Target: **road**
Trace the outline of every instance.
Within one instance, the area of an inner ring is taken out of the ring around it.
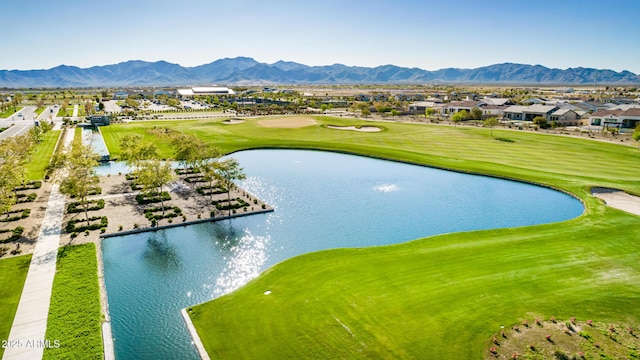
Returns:
[[[34,125],[36,120],[39,122],[47,122],[56,121],[55,115],[58,109],[57,106],[49,106],[38,116],[36,116],[36,106],[26,106],[6,119],[0,119],[0,128],[8,128],[8,129],[0,133],[0,140],[10,137],[22,135],[29,131]]]

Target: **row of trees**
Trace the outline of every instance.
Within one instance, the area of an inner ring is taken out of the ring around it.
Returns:
[[[36,145],[41,141],[44,134],[51,129],[50,124],[44,123],[40,126],[34,127],[26,134],[20,136],[10,137],[0,142],[0,216],[7,211],[17,202],[17,196],[16,187],[25,183],[26,179],[26,172],[25,163],[30,160],[30,155]]]
[[[233,158],[221,159],[222,152],[216,147],[206,143],[195,136],[182,133],[171,134],[170,142],[174,150],[174,159],[180,163],[182,168],[189,173],[201,174],[203,180],[209,183],[211,189],[216,182],[222,183],[227,192],[229,203],[231,190],[235,187],[234,181],[244,179],[245,175],[237,160]],[[127,162],[132,169],[137,183],[143,187],[143,192],[153,196],[159,196],[163,215],[165,208],[161,188],[174,179],[175,175],[169,160],[160,158],[158,149],[152,142],[146,141],[139,134],[130,134],[123,137],[120,142],[121,154],[121,159]]]

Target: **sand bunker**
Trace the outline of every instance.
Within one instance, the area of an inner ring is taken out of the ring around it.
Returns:
[[[341,130],[346,130],[364,132],[378,132],[382,130],[381,128],[373,126],[364,126],[360,127],[352,126],[340,126],[328,125],[327,128]]]
[[[268,128],[300,128],[315,125],[318,123],[313,119],[308,117],[281,117],[283,118],[264,119],[257,121],[258,125]]]
[[[605,201],[607,205],[612,207],[618,209],[640,216],[640,197],[635,196],[631,195],[619,190],[614,189],[602,188],[592,188],[591,193],[595,196]]]
[[[230,119],[222,121],[223,124],[240,124],[245,122],[245,120],[239,119]]]

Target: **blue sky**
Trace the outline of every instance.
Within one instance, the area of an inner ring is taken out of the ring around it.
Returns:
[[[640,10],[640,0],[535,0],[450,0],[428,1],[406,0],[328,0],[324,1],[262,0],[141,0],[79,1],[20,0],[2,3],[3,53],[0,59],[0,69],[46,69],[63,64],[84,67],[112,64],[129,60],[167,61],[185,66],[201,65],[225,57],[248,56],[262,62],[272,63],[278,60],[293,61],[309,65],[330,65],[336,63],[370,67],[388,64],[434,70],[448,67],[471,68],[506,62],[538,64],[553,68],[588,67],[640,72],[640,24],[636,21]]]

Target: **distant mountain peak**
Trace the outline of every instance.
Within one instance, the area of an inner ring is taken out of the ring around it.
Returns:
[[[598,83],[603,84],[636,85],[640,84],[640,76],[626,70],[620,72],[579,67],[564,70],[546,67],[539,64],[531,65],[508,62],[471,69],[449,68],[432,71],[416,68],[410,68],[389,64],[372,67],[349,66],[337,63],[332,65],[318,66],[310,66],[291,61],[279,60],[271,64],[261,63],[250,57],[238,56],[239,57],[218,59],[210,63],[192,67],[185,67],[162,60],[151,62],[140,60],[130,60],[116,64],[81,68],[64,64],[48,70],[0,70],[0,87],[15,88],[42,87],[168,86],[172,87],[197,83],[240,84],[244,86],[254,84],[391,84],[424,84],[435,83],[470,84],[474,83],[495,84],[577,85]]]

